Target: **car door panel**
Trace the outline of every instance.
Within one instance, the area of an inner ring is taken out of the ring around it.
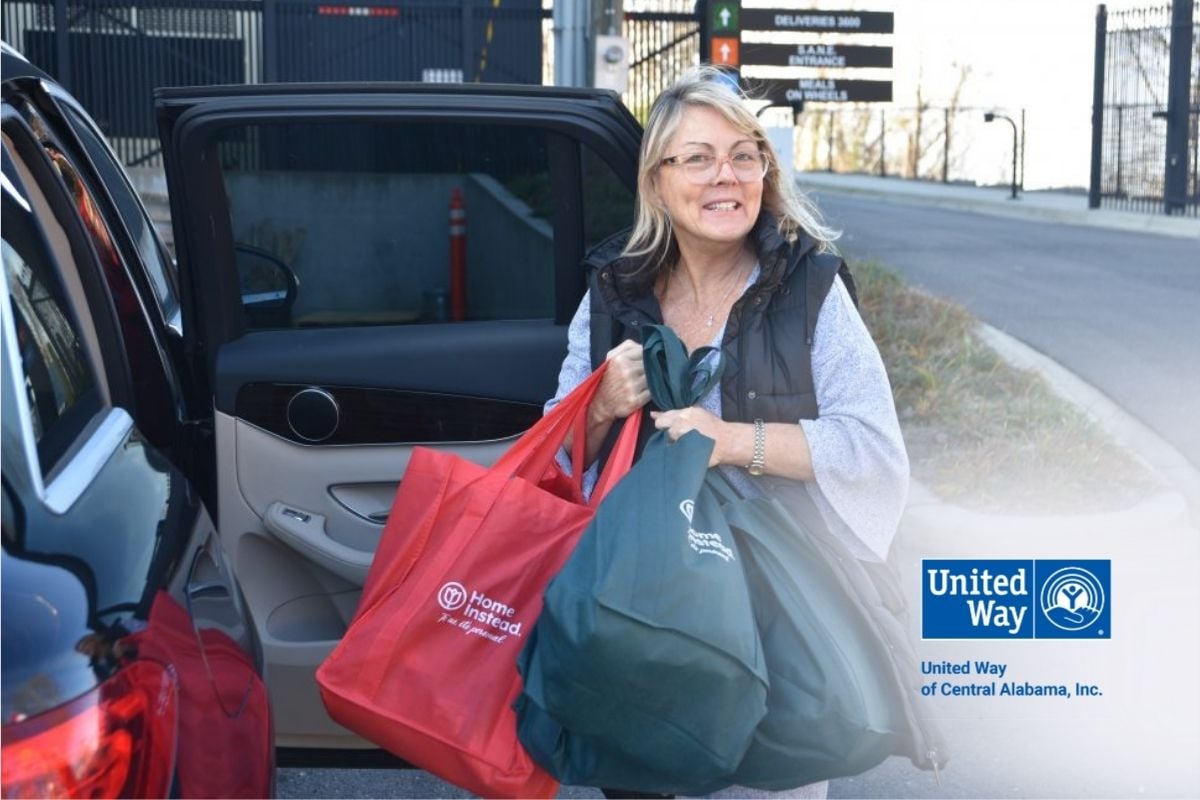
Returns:
[[[584,213],[584,149],[607,164],[620,191],[632,197],[640,130],[613,95],[533,87],[344,86],[290,86],[168,90],[159,94],[158,105],[182,281],[185,337],[199,384],[208,386],[213,398],[212,430],[220,532],[257,623],[275,711],[278,746],[304,748],[369,748],[327,717],[312,674],[345,633],[413,446],[432,446],[489,465],[540,415],[543,402],[553,394],[566,348],[567,324],[583,293],[582,251],[595,225]],[[455,195],[466,199],[466,320],[454,322],[456,295],[438,288],[450,255],[446,210]],[[249,286],[237,260],[238,251],[281,263],[291,274],[286,284]],[[243,310],[247,291],[261,298],[289,297],[272,317]]]

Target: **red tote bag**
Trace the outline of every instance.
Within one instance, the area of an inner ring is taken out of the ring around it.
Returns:
[[[530,758],[518,741],[513,704],[521,689],[515,662],[540,613],[544,588],[564,564],[607,490],[629,470],[635,449],[639,414],[628,420],[588,504],[583,501],[581,487],[586,413],[604,372],[604,365],[518,440],[491,469],[434,449],[415,448],[396,496],[355,616],[341,642],[316,672],[325,708],[337,722],[420,768],[485,797],[553,797],[559,784]],[[574,430],[571,477],[556,464],[556,453]]]

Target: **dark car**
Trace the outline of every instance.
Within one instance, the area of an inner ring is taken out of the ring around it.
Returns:
[[[413,445],[442,447],[486,464],[540,416],[566,349],[566,328],[584,292],[583,252],[631,220],[640,128],[612,93],[524,86],[403,84],[249,86],[161,90],[157,109],[177,260],[172,260],[95,123],[65,91],[9,51],[3,61],[4,384],[3,789],[8,794],[264,794],[274,773],[262,676],[269,693],[279,763],[383,764],[388,758],[326,716],[313,673],[345,632]]]

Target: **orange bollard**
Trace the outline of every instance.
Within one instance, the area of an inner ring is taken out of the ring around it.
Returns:
[[[467,313],[466,217],[464,200],[461,188],[453,188],[449,212],[450,250],[450,311],[452,321],[462,321],[466,319]]]

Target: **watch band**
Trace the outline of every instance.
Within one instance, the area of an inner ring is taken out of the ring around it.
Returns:
[[[765,422],[761,419],[754,420],[754,440],[752,458],[751,462],[747,467],[747,471],[754,476],[759,476],[765,473]]]

